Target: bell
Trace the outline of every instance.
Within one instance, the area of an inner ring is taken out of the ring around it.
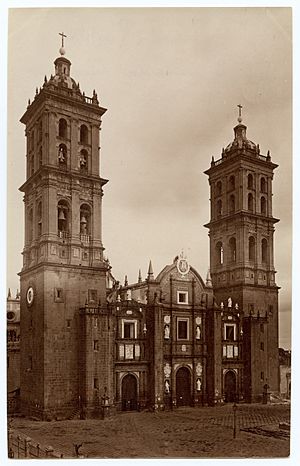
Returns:
[[[61,208],[59,212],[59,218],[58,216],[59,220],[66,220],[66,218],[63,210]]]
[[[86,224],[87,222],[87,221],[84,215],[82,215],[80,222],[82,224]]]

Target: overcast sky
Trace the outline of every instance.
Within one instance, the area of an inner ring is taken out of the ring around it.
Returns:
[[[8,259],[7,285],[15,291],[19,286],[17,274],[21,269],[23,241],[23,201],[18,189],[25,180],[25,145],[24,126],[18,121],[26,109],[28,98],[33,99],[36,87],[43,84],[44,76],[55,72],[53,62],[59,55],[60,39],[59,32],[63,31],[68,36],[65,43],[66,55],[72,63],[71,74],[89,97],[96,88],[102,106],[109,109],[103,118],[101,134],[101,176],[110,180],[104,189],[103,208],[103,243],[112,266],[113,275],[122,282],[126,273],[130,283],[137,280],[139,267],[145,279],[149,260],[152,260],[155,275],[183,249],[187,252],[189,262],[196,268],[204,279],[209,265],[208,230],[202,226],[209,220],[209,185],[204,170],[210,166],[211,157],[220,158],[221,149],[233,140],[233,128],[237,122],[237,104],[243,104],[243,117],[249,139],[259,144],[263,154],[270,150],[273,162],[280,164],[273,181],[273,216],[280,218],[275,234],[275,264],[280,292],[280,346],[290,348],[292,198],[291,77],[291,12],[288,8],[140,9],[45,9],[12,9],[9,16],[8,87]]]

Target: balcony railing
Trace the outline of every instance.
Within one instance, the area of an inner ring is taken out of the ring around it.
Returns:
[[[67,231],[58,231],[58,237],[62,239],[67,239],[69,236],[69,232]]]
[[[81,242],[84,243],[89,243],[91,238],[90,235],[85,235],[81,234],[80,237]]]

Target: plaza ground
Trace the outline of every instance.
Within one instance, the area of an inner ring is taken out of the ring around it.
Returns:
[[[32,443],[39,443],[43,448],[51,445],[54,449],[56,456],[66,458],[75,457],[74,444],[83,444],[79,451],[84,457],[95,458],[221,458],[261,457],[270,458],[288,457],[289,453],[289,432],[286,426],[290,419],[290,405],[237,405],[236,414],[236,439],[233,438],[233,404],[211,408],[181,408],[170,412],[166,411],[157,413],[145,412],[124,412],[108,419],[79,420],[43,422],[17,417],[12,420],[11,427],[13,436],[30,437]],[[17,459],[17,452],[14,452]]]

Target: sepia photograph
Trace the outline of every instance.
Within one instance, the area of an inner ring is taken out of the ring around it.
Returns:
[[[293,8],[285,6],[195,7],[154,6],[138,7],[74,7],[10,7],[7,12],[7,180],[6,303],[6,394],[7,444],[1,456],[11,459],[149,459],[288,458],[290,454],[291,379],[292,251],[292,213]]]

